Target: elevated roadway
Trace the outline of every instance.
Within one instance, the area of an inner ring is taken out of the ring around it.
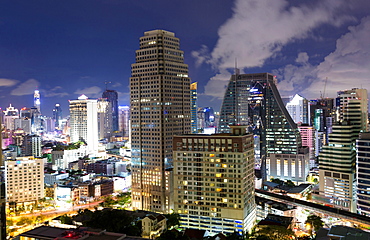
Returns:
[[[354,223],[361,225],[365,225],[370,227],[370,217],[368,217],[337,208],[334,208],[306,201],[294,198],[288,196],[262,190],[258,189],[255,189],[255,194],[260,197],[277,201],[292,205],[301,207],[307,209],[318,212],[338,218],[347,220]]]

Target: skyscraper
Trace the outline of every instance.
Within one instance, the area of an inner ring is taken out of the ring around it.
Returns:
[[[111,111],[110,111],[112,116],[110,121],[112,126],[111,125],[112,132],[117,131],[119,131],[119,127],[118,112],[118,95],[117,91],[113,90],[109,90],[107,89],[103,92],[102,97],[103,98],[105,98],[111,103],[110,108],[111,106]]]
[[[297,94],[286,104],[286,107],[290,115],[295,123],[310,124],[309,119],[310,121],[309,107],[308,100]]]
[[[162,30],[152,30],[144,33],[140,40],[140,49],[136,51],[136,62],[131,67],[130,89],[132,152],[132,208],[141,209],[167,213],[170,209],[170,172],[165,170],[172,167],[172,140],[174,135],[190,133],[191,129],[190,110],[191,106],[190,93],[190,79],[188,75],[188,66],[184,62],[184,53],[180,49],[180,42],[174,33]]]
[[[250,125],[250,131],[254,133],[255,145],[255,156],[256,164],[261,167],[263,178],[266,178],[266,159],[272,154],[296,154],[300,152],[301,140],[297,126],[292,119],[285,107],[276,86],[278,80],[271,74],[267,73],[245,74],[238,74],[238,72],[231,76],[223,101],[220,114],[219,132],[229,132],[229,125]]]
[[[53,118],[55,121],[55,128],[58,129],[62,126],[60,126],[60,121],[62,118],[62,111],[61,107],[59,103],[56,103],[54,108],[53,109]]]
[[[357,209],[358,213],[370,217],[370,209],[369,202],[370,194],[369,190],[370,182],[370,173],[368,169],[370,169],[370,160],[369,162],[370,154],[370,132],[366,132],[360,133],[359,138],[356,142],[356,160],[357,172],[356,176],[357,180]]]
[[[197,82],[190,84],[191,98],[191,132],[193,133],[197,133],[197,97]]]
[[[98,125],[99,139],[107,138],[108,140],[112,135],[112,110],[111,103],[108,99],[104,98],[99,98],[97,103],[98,111]]]
[[[122,136],[127,139],[130,135],[130,107],[128,106],[119,106],[119,131],[123,132],[122,133]]]
[[[40,98],[40,94],[39,90],[35,90],[34,93],[34,108],[35,106],[40,114],[41,112],[40,107],[41,103]]]
[[[98,126],[97,103],[97,99],[89,99],[85,95],[81,95],[77,100],[69,100],[70,118],[70,136],[71,142],[75,142],[82,141],[86,143],[88,147],[89,151],[97,151],[98,147]]]
[[[357,212],[356,203],[356,152],[355,148],[356,140],[359,136],[359,133],[368,129],[367,122],[367,112],[368,106],[367,93],[367,89],[350,89],[352,90],[339,91],[336,103],[337,108],[339,113],[337,119],[338,122],[333,125],[333,129],[329,136],[328,144],[322,147],[322,150],[319,155],[319,170],[320,194],[327,198],[329,202],[335,206],[349,210],[353,212]]]

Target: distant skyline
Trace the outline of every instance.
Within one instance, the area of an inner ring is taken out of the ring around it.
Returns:
[[[68,113],[68,100],[77,99],[82,93],[91,98],[100,98],[106,87],[118,91],[119,95],[119,105],[129,105],[129,82],[131,64],[135,62],[135,50],[139,49],[138,39],[146,31],[161,29],[173,32],[180,40],[180,47],[185,53],[185,61],[189,66],[189,74],[193,82],[198,82],[198,107],[210,107],[219,110],[227,83],[236,65],[244,73],[270,72],[277,76],[279,90],[282,96],[298,94],[309,99],[319,98],[323,93],[326,79],[325,97],[335,97],[338,90],[349,89],[354,87],[370,89],[370,2],[366,0],[303,0],[299,1],[273,0],[201,0],[176,1],[164,0],[149,1],[96,0],[82,1],[14,0],[2,2],[0,11],[0,106],[3,110],[11,104],[17,108],[32,107],[34,89],[40,90],[41,98],[41,111],[43,115],[52,116],[52,109],[56,103],[61,104],[64,118]]]

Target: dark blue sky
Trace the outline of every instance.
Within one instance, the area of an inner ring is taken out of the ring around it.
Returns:
[[[320,1],[306,0],[298,1],[270,0],[192,0],[182,1],[160,0],[139,0],[135,1],[115,0],[56,1],[44,0],[8,0],[2,2],[0,10],[0,107],[4,109],[11,104],[17,108],[33,106],[33,91],[37,88],[41,91],[42,113],[50,116],[52,107],[57,103],[61,103],[65,116],[68,112],[68,99],[76,99],[82,92],[91,98],[100,97],[105,87],[104,81],[112,82],[107,87],[119,91],[119,104],[124,105],[129,104],[129,88],[130,66],[135,60],[135,51],[139,46],[138,40],[146,30],[162,29],[174,32],[181,41],[181,49],[185,51],[185,61],[189,66],[190,77],[199,83],[199,106],[211,106],[219,110],[223,93],[236,59],[239,67],[244,72],[274,72],[279,80],[280,89],[283,95],[299,93],[308,98],[319,97],[324,84],[323,79],[328,77],[326,95],[333,97],[336,91],[345,88],[369,86],[370,61],[369,50],[370,20],[366,15],[370,9],[369,1],[324,0]]]

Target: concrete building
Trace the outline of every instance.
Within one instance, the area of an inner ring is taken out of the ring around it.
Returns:
[[[254,165],[253,134],[246,134],[246,126],[231,126],[232,133],[208,135],[200,134],[175,136],[173,144],[174,160],[174,211],[180,215],[180,222],[182,227],[206,230],[213,234],[221,232],[226,233],[250,231],[255,224],[256,216],[256,210],[254,190]]]
[[[302,142],[302,146],[305,146],[309,148],[309,156],[311,168],[315,166],[315,158],[317,157],[318,153],[317,149],[316,151],[317,144],[318,138],[319,140],[318,131],[312,126],[310,126],[306,124],[299,124],[298,127],[299,131],[301,135]]]
[[[81,95],[77,100],[70,100],[69,104],[70,112],[70,136],[71,142],[75,142],[82,141],[86,143],[88,147],[88,152],[94,152],[98,150],[98,128],[97,99],[89,99],[85,95]]]
[[[41,137],[37,135],[25,135],[23,141],[23,156],[29,156],[40,157],[42,156],[41,147]]]
[[[5,126],[6,129],[13,130],[15,129],[15,125],[14,120],[19,118],[19,113],[18,109],[14,108],[10,103],[10,106],[6,108],[6,110],[4,112],[4,117],[3,115],[4,120],[3,122]]]
[[[360,132],[368,130],[367,119],[367,111],[368,107],[367,92],[365,89],[352,89],[338,92],[337,102],[338,118],[338,122],[333,127],[332,133],[329,136],[329,141],[327,145],[323,146],[321,153],[319,155],[319,164],[320,194],[327,198],[330,204],[336,207],[343,208],[352,212],[357,212],[356,201],[356,155],[355,144]]]
[[[165,170],[172,167],[172,140],[174,135],[190,133],[191,129],[191,122],[190,79],[188,75],[188,66],[184,62],[184,53],[180,49],[180,41],[174,33],[162,30],[152,30],[144,33],[140,40],[140,49],[136,51],[136,62],[131,67],[130,90],[131,118],[132,174],[132,209],[148,210],[158,212],[170,212],[170,190],[169,171]]]
[[[365,215],[370,217],[370,202],[369,204],[370,194],[369,190],[370,188],[370,132],[363,132],[359,134],[359,138],[356,142],[356,165],[357,195],[357,212],[360,214]]]
[[[22,203],[23,202],[34,202],[44,197],[44,162],[47,160],[45,159],[30,157],[19,157],[15,160],[5,161],[6,176],[7,184],[6,186],[7,190],[7,201],[10,202]]]
[[[310,111],[309,105],[309,101],[301,96],[297,94],[286,104],[286,106],[287,110],[295,123],[310,124],[310,114],[309,109]]]
[[[97,103],[98,111],[98,129],[99,139],[102,139],[106,138],[109,140],[113,133],[112,122],[112,103],[105,98],[99,98]]]
[[[122,132],[122,136],[126,139],[128,139],[130,136],[130,107],[128,106],[119,106],[119,131]]]
[[[278,178],[282,180],[291,180],[294,182],[301,183],[306,181],[306,177],[308,176],[310,168],[310,156],[308,147],[300,147],[298,153],[292,154],[270,154],[267,160],[266,166],[267,172],[267,178],[269,179],[274,178]]]

